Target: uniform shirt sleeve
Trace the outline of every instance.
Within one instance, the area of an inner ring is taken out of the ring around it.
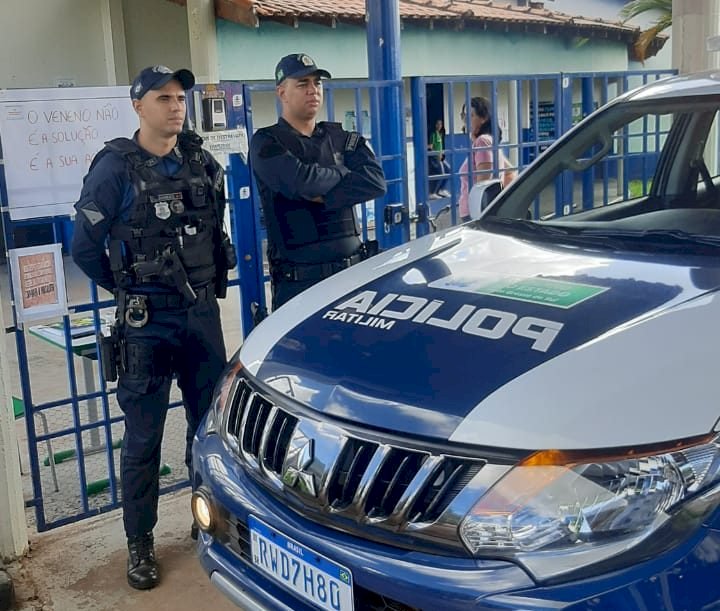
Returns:
[[[355,150],[344,152],[344,163],[350,172],[325,196],[325,205],[329,208],[338,208],[350,206],[383,196],[387,189],[384,174],[382,167],[364,138],[360,137]]]
[[[215,195],[215,199],[218,209],[220,223],[223,223],[226,204],[225,181],[225,173],[224,169],[218,161],[208,151],[204,150],[207,162],[206,165]]]
[[[315,163],[304,163],[289,151],[273,135],[263,132],[257,132],[252,138],[250,146],[250,159],[256,178],[274,192],[278,192],[290,199],[311,199],[325,195],[341,181],[348,173],[348,169],[341,165],[325,167]]]
[[[76,214],[71,252],[73,260],[83,272],[100,286],[111,291],[115,288],[115,283],[110,267],[110,263],[106,250],[106,243],[112,223],[119,218],[123,203],[131,188],[124,161],[118,156],[109,152],[101,158],[84,179],[80,198],[75,205]]]

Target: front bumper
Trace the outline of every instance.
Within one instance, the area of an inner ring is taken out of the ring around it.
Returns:
[[[198,542],[199,558],[211,581],[232,600],[244,609],[309,610],[313,608],[255,568],[250,558],[247,528],[248,516],[252,515],[294,540],[350,570],[354,579],[354,611],[382,609],[409,611],[416,609],[470,610],[549,609],[695,609],[720,601],[720,583],[717,579],[720,555],[720,532],[706,528],[700,529],[679,546],[647,562],[596,577],[552,586],[538,586],[522,568],[510,562],[449,557],[402,550],[338,532],[306,519],[285,507],[246,475],[239,463],[217,435],[205,435],[203,427],[193,446],[194,486],[206,488],[223,517],[218,531],[211,534],[201,533]]]

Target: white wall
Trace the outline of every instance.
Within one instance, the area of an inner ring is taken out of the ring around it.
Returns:
[[[144,66],[161,63],[177,68],[190,66],[186,8],[163,0],[0,0],[0,88],[41,88],[61,85],[86,86],[101,86],[111,84],[127,84]],[[115,40],[115,58],[111,57],[113,44],[105,39],[105,34],[114,39],[123,27],[127,42]],[[115,24],[115,31],[109,33],[110,15],[119,15],[122,20]]]
[[[1,0],[0,8],[0,88],[25,88],[56,87],[62,79],[77,86],[107,85],[103,31],[101,24],[101,3],[97,0]]]
[[[191,64],[189,44],[187,15],[186,8],[164,0],[123,0],[123,4],[128,60],[128,69],[131,79],[147,65],[163,64],[176,69],[183,67],[189,68]]]
[[[453,30],[408,24],[401,31],[401,52],[402,72],[404,76],[532,74],[566,71],[599,71],[626,70],[628,63],[627,47],[623,42],[594,39],[579,47],[569,38],[530,33],[484,31],[477,29]],[[217,29],[221,79],[248,81],[271,79],[278,59],[288,53],[305,52],[312,56],[320,66],[330,71],[334,78],[368,78],[366,33],[363,27],[341,24],[336,28],[302,22],[295,28],[280,24],[263,22],[260,27],[253,29],[220,19]]]

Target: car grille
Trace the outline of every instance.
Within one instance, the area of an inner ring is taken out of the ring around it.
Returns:
[[[255,479],[280,493],[291,496],[295,502],[312,511],[321,512],[331,519],[333,515],[365,525],[369,524],[397,531],[410,529],[416,532],[423,526],[436,521],[485,464],[484,460],[428,451],[379,441],[369,435],[365,438],[333,424],[293,413],[253,389],[245,378],[238,378],[234,391],[230,393],[228,415],[225,423],[226,437]]]

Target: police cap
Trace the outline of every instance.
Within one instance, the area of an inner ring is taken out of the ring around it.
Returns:
[[[276,85],[280,84],[287,78],[299,79],[314,74],[318,74],[323,77],[327,78],[331,78],[331,74],[327,71],[319,68],[311,57],[303,53],[286,55],[278,63],[275,70]]]
[[[139,100],[149,91],[161,88],[173,79],[177,80],[186,91],[192,88],[195,84],[195,78],[192,72],[186,69],[181,69],[174,71],[167,67],[162,65],[158,65],[144,68],[134,80],[130,89],[130,95],[132,100]]]

